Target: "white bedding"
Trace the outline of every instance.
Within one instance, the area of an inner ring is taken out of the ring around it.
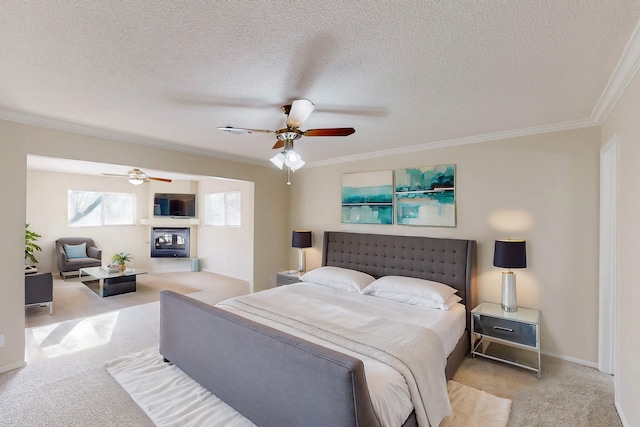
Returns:
[[[398,322],[431,328],[441,337],[447,357],[452,351],[465,329],[465,307],[457,303],[450,311],[445,311],[414,306],[384,299],[330,288],[311,283],[300,283],[280,287],[239,298],[252,300],[258,298],[282,308],[281,314],[301,320],[311,322],[315,319],[348,328],[362,327],[375,319],[384,318]],[[410,414],[413,408],[407,384],[404,378],[398,371],[383,363],[307,334],[291,327],[227,306],[222,302],[219,307],[291,334],[353,356],[363,361],[373,407],[384,426],[400,426]]]

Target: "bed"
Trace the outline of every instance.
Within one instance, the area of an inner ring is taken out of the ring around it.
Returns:
[[[332,293],[342,292],[340,299],[355,307],[362,299],[379,300],[368,296],[321,287],[314,280],[296,285],[289,285],[211,306],[185,296],[165,291],[161,295],[160,354],[258,426],[356,426],[363,427],[388,425],[417,426],[429,425],[428,413],[413,396],[424,394],[419,383],[416,394],[411,390],[411,403],[417,406],[406,415],[380,413],[380,398],[385,401],[390,392],[372,379],[372,374],[382,362],[371,360],[372,354],[358,354],[362,347],[344,348],[342,332],[326,331],[322,322],[318,326],[321,337],[306,335],[309,331],[285,320],[292,316],[296,302],[307,312],[312,312],[311,306],[330,305]],[[460,298],[462,333],[448,345],[446,361],[434,359],[433,364],[444,378],[450,378],[468,352],[470,311],[475,306],[475,241],[468,240],[337,232],[324,232],[322,268],[317,272],[338,270],[371,275],[373,279],[402,277],[423,279],[443,283],[455,289]],[[282,312],[273,314],[269,306],[253,306],[260,293],[275,306],[280,299]],[[410,314],[394,320],[392,311],[383,315],[386,329],[393,332],[397,322],[405,322]],[[328,300],[306,300],[308,293],[327,295]],[[412,332],[413,326],[402,323],[403,334]],[[395,301],[386,301],[384,310],[393,310]],[[394,424],[388,424],[392,416],[405,420]],[[355,330],[360,334],[359,329],[346,324],[344,330]],[[416,327],[416,334],[423,333],[422,328]],[[416,386],[407,380],[409,388]],[[366,284],[363,289],[376,285]],[[329,312],[334,318],[336,310]]]

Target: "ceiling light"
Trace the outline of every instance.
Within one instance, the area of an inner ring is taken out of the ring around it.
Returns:
[[[305,162],[304,162],[299,154],[292,149],[291,149],[286,152],[285,157],[285,165],[290,168],[296,170],[294,169],[298,169],[303,166]]]
[[[145,182],[141,179],[135,178],[131,178],[128,180],[131,184],[135,185],[139,185],[144,183]]]
[[[290,168],[294,171],[303,167],[306,162],[301,159],[300,160],[295,167],[293,166]]]
[[[285,155],[281,152],[280,152],[270,159],[271,162],[280,169],[283,169],[283,167],[285,163]]]

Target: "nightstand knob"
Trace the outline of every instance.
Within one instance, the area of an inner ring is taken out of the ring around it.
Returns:
[[[507,328],[498,326],[493,326],[494,331],[495,330],[498,330],[510,332],[514,332],[514,329]]]

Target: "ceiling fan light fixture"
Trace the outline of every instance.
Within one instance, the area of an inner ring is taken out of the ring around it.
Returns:
[[[292,171],[294,171],[294,172],[299,169],[303,167],[306,162],[301,159],[295,167],[291,167]]]
[[[144,181],[143,179],[135,178],[129,178],[128,182],[134,185],[140,185],[144,183]]]
[[[283,169],[283,167],[285,163],[285,157],[284,153],[280,152],[270,159],[270,160],[274,165],[280,169]]]
[[[304,165],[304,162],[299,154],[292,149],[290,149],[286,152],[285,157],[285,165],[290,168],[296,170],[294,169],[298,169]]]

